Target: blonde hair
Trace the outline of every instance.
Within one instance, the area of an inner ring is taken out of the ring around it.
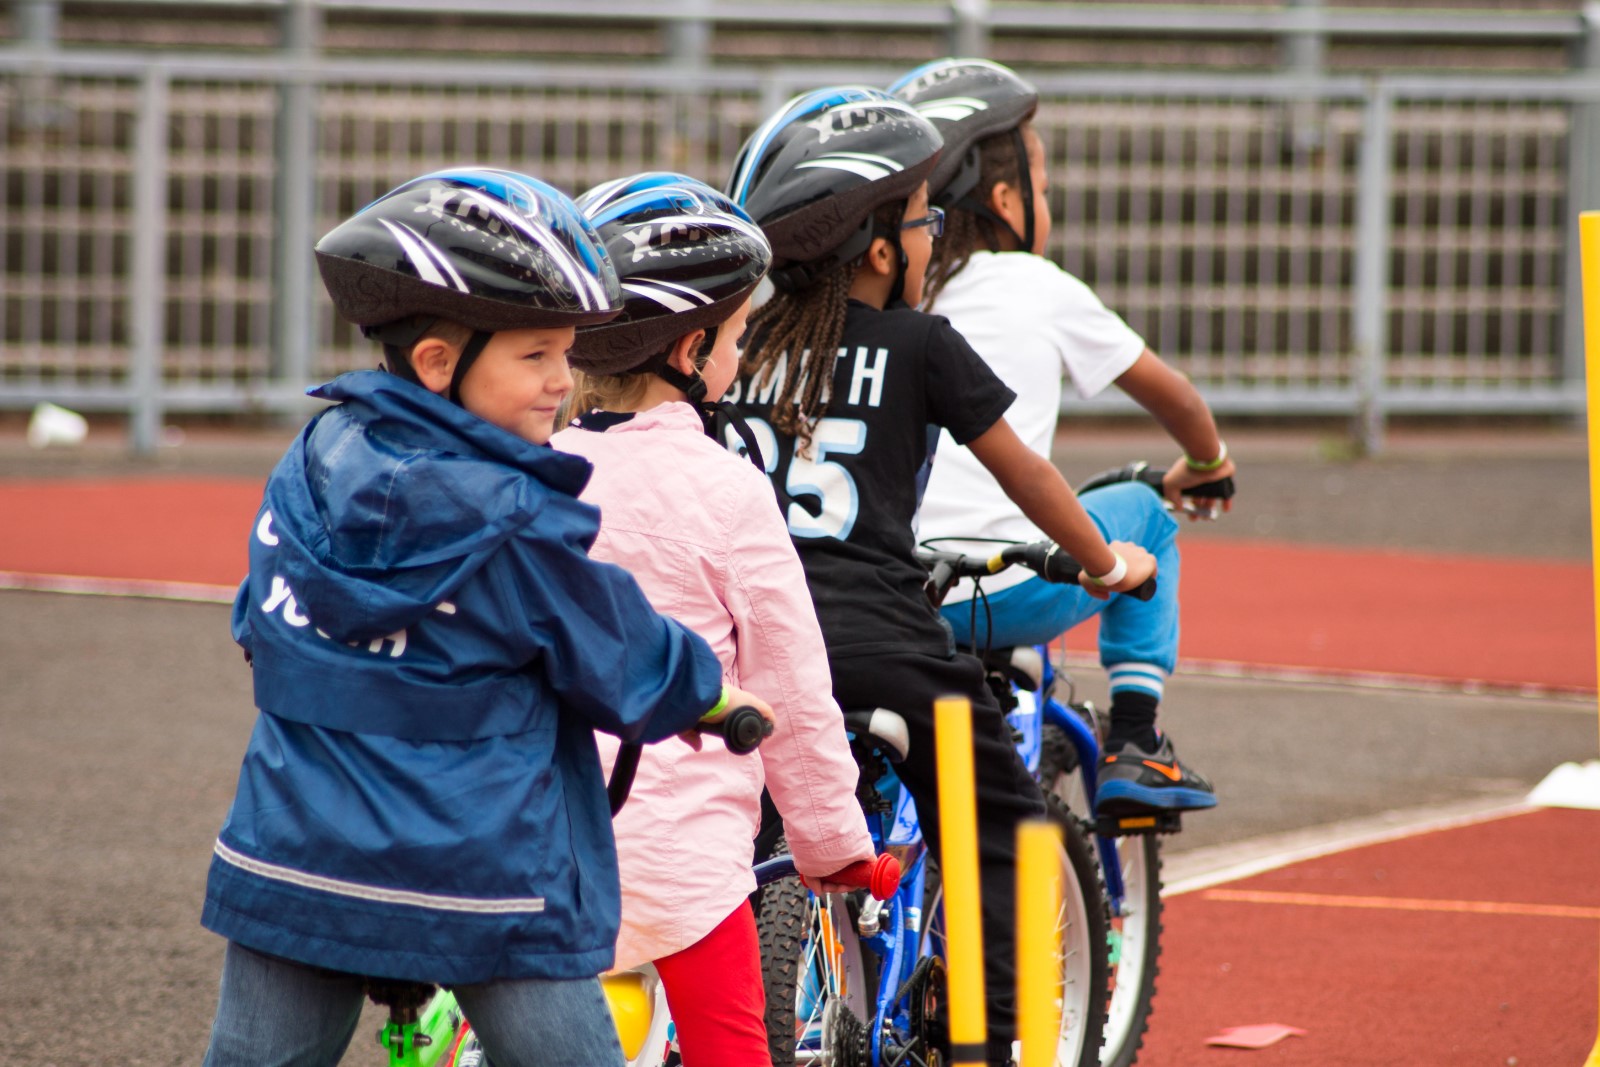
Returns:
[[[574,387],[566,400],[556,424],[561,425],[594,410],[617,411],[637,410],[651,382],[658,378],[653,370],[638,370],[612,375],[598,375],[572,368]],[[710,356],[709,347],[702,342],[691,354],[691,361],[697,370],[702,369]],[[680,337],[655,357],[644,362],[652,367],[670,356]]]
[[[612,411],[637,409],[651,380],[656,376],[651,372],[633,372],[615,375],[596,375],[573,369],[574,388],[565,402],[565,421],[597,409]]]

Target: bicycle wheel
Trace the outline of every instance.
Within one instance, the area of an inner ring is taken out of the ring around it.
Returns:
[[[1108,915],[1092,845],[1085,827],[1056,796],[1045,794],[1049,818],[1060,828],[1063,842],[1062,865],[1062,903],[1058,919],[1061,948],[1061,1020],[1054,1063],[1057,1067],[1095,1067],[1101,1047],[1108,1001]],[[942,884],[932,888],[924,915],[928,916],[925,942],[945,957]]]
[[[875,990],[869,985],[870,977],[844,895],[819,898],[809,893],[797,878],[785,878],[764,888],[757,918],[769,1042],[774,1067],[793,1067],[797,1064],[827,1064],[831,1067],[869,1067],[871,1058],[868,1029]]]
[[[1161,954],[1162,916],[1160,838],[1152,834],[1113,838],[1123,881],[1123,901],[1120,913],[1110,916],[1110,995],[1100,1067],[1129,1067],[1136,1062],[1153,1010]],[[1041,786],[1064,803],[1076,817],[1087,818],[1089,813],[1082,777],[1077,772],[1076,754],[1058,727],[1046,726],[1040,769]]]

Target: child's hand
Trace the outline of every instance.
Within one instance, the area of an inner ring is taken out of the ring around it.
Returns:
[[[752,693],[733,686],[728,686],[728,699],[723,708],[718,714],[702,719],[703,723],[711,724],[721,722],[732,710],[741,706],[752,706],[768,721],[775,724],[775,713],[769,704]],[[698,729],[689,729],[678,736],[693,749],[698,752],[701,747],[701,737]]]
[[[813,893],[819,895],[848,892],[865,887],[859,877],[851,881],[840,881],[834,880],[841,874],[850,873],[853,868],[871,863],[876,857],[870,854],[850,863],[829,874],[820,876],[803,873],[798,874],[802,884]]]
[[[1180,457],[1163,476],[1163,495],[1172,505],[1174,510],[1187,514],[1191,521],[1216,519],[1223,513],[1231,510],[1231,499],[1184,498],[1185,490],[1233,476],[1236,468],[1231,458],[1225,457],[1223,463],[1214,470],[1196,471],[1189,466],[1186,457]]]
[[[1116,541],[1108,546],[1123,559],[1127,566],[1125,574],[1118,582],[1108,585],[1100,585],[1094,582],[1085,574],[1079,585],[1094,598],[1105,600],[1114,592],[1124,592],[1137,588],[1157,572],[1156,559],[1141,546],[1132,542]]]

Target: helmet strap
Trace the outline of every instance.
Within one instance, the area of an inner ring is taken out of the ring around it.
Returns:
[[[893,233],[885,236],[894,249],[897,259],[894,276],[886,302],[886,307],[891,307],[901,302],[903,298],[906,275],[909,263],[908,259],[900,242],[898,233]]]
[[[456,362],[448,390],[448,399],[457,405],[461,405],[460,393],[461,385],[467,373],[494,335],[489,331],[475,331],[464,346]]]
[[[970,190],[955,200],[950,206],[963,209],[989,222],[1001,232],[1008,233],[1021,251],[1032,252],[1036,230],[1036,218],[1034,210],[1034,196],[1025,142],[1019,126],[1011,131],[1019,175],[1017,187],[1022,203],[1024,227],[1022,234],[1018,234],[1015,228],[988,204],[981,202],[975,195],[976,189]],[[1000,251],[998,247],[991,247],[991,251]]]
[[[693,374],[686,374],[669,363],[670,351],[657,356],[643,368],[685,393],[689,402],[699,415],[706,435],[722,443],[721,425],[732,428],[744,445],[745,454],[758,469],[766,473],[765,462],[753,432],[743,416],[734,405],[724,401],[707,401],[707,385],[697,369]],[[714,347],[720,325],[707,328],[702,348]]]
[[[686,394],[690,403],[697,408],[706,403],[706,384],[697,370],[692,374],[686,374],[664,361],[651,369],[655,375]]]
[[[1034,193],[1031,180],[1031,167],[1028,159],[1025,140],[1020,125],[1011,131],[1019,175],[1019,190],[1022,200],[1024,227],[1020,251],[1033,252],[1036,233],[1036,222],[1034,208]]]
[[[379,368],[420,387],[421,382],[410,362],[406,349],[394,344],[384,344],[382,348],[384,355],[384,361]]]

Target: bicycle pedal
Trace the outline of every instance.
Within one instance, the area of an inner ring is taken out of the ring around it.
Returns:
[[[1181,812],[1159,812],[1139,815],[1101,816],[1096,819],[1094,829],[1096,834],[1103,837],[1138,836],[1174,834],[1181,831]]]

